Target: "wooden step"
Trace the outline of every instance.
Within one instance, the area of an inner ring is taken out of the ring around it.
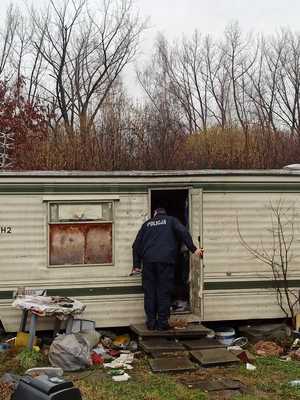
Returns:
[[[190,324],[183,328],[177,329],[172,329],[164,331],[152,330],[148,330],[145,324],[135,324],[130,326],[131,330],[141,337],[203,337],[212,331],[201,324]]]
[[[168,340],[167,338],[155,337],[153,338],[147,338],[144,340],[140,341],[139,345],[141,349],[148,353],[150,353],[154,351],[182,351],[186,349],[182,344],[177,341],[173,340]]]

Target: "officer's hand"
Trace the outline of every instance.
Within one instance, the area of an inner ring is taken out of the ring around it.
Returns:
[[[197,248],[194,253],[194,255],[195,255],[202,258],[204,253],[204,249],[202,248]]]
[[[133,267],[131,272],[129,276],[132,276],[141,274],[142,270],[141,268],[137,267]]]

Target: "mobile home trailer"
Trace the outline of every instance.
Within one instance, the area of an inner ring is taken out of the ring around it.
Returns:
[[[238,227],[243,237],[253,246],[268,240],[268,230],[270,222],[269,204],[280,201],[296,211],[294,225],[296,231],[300,226],[300,179],[300,170],[229,170],[118,172],[0,172],[0,318],[7,331],[14,331],[18,328],[20,312],[11,307],[13,293],[18,287],[45,288],[49,295],[59,295],[75,297],[86,305],[85,318],[95,320],[98,327],[124,326],[144,321],[142,286],[140,277],[129,277],[132,266],[132,243],[138,230],[154,208],[163,203],[168,205],[168,212],[182,219],[186,215],[186,222],[195,241],[206,249],[203,260],[190,256],[190,280],[189,287],[191,312],[204,321],[231,320],[283,317],[283,313],[277,303],[272,283],[272,273],[269,267],[255,260],[241,243]],[[289,279],[295,287],[300,287],[300,269],[296,259],[300,254],[300,244],[295,242],[293,258],[291,262]]]

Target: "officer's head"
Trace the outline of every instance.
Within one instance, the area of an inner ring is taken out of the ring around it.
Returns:
[[[160,207],[158,209],[157,207],[154,211],[154,212],[153,216],[156,217],[158,215],[162,214],[166,214],[166,210],[164,208]]]

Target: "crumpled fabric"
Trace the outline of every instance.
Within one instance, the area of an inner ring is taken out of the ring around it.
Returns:
[[[12,305],[13,307],[18,308],[22,310],[28,310],[35,314],[39,316],[55,316],[60,319],[65,319],[72,315],[81,314],[85,310],[86,306],[82,303],[74,299],[45,296],[33,296],[27,295],[15,299]],[[68,307],[65,306],[67,303]]]
[[[256,343],[254,347],[255,347],[256,354],[264,356],[278,356],[282,354],[283,352],[283,348],[275,343],[276,342],[266,341],[260,341]]]
[[[64,371],[75,371],[87,368],[87,367],[91,366],[92,362],[90,356],[91,348],[90,344],[85,337],[79,334],[70,334],[68,335],[59,335],[52,343],[49,350],[49,360],[52,366],[56,367],[60,367]]]

